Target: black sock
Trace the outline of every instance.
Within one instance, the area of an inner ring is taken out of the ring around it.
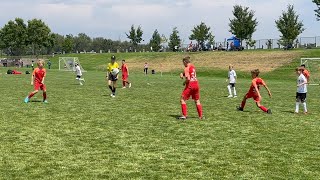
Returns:
[[[113,91],[114,96],[116,92],[116,88],[114,86]]]
[[[113,91],[113,89],[111,85],[109,85],[110,90]]]

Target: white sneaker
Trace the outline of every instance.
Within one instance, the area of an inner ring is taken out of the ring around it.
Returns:
[[[132,84],[132,83],[130,83],[129,86],[130,89]]]
[[[124,87],[126,86],[122,87],[124,89],[127,87]]]
[[[234,96],[230,95],[229,94],[228,98],[232,98]]]
[[[113,94],[110,96],[114,98],[116,96]]]
[[[237,98],[237,95],[235,95],[234,98]]]

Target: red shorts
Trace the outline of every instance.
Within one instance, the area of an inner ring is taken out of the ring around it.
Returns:
[[[34,82],[34,90],[39,90],[46,91],[46,88],[45,84],[43,84],[38,82]]]
[[[200,90],[198,83],[191,83],[186,87],[185,88],[183,92],[182,91],[182,96],[184,100],[188,100],[190,97],[191,96],[193,100],[199,100],[200,98],[200,92],[199,88]]]
[[[128,77],[128,74],[122,74],[122,79],[123,81],[127,81]]]
[[[261,101],[257,93],[252,92],[248,92],[246,95],[246,97],[247,99],[252,98],[253,98],[255,102],[260,102]]]

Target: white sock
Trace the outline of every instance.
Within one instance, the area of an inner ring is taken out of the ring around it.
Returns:
[[[299,111],[299,106],[300,102],[296,102],[296,108],[295,112],[298,113]]]
[[[232,95],[231,89],[229,84],[227,87],[229,92],[229,95]]]
[[[301,104],[303,104],[304,112],[307,112],[307,105],[305,101],[304,103]]]
[[[234,96],[237,96],[236,90],[234,86],[233,88],[234,92]]]

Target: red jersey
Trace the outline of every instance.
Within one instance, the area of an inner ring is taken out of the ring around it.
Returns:
[[[260,78],[258,77],[253,79],[248,93],[256,93],[256,91],[254,85],[256,85],[259,91],[260,87],[260,85],[261,85],[265,86],[265,82]]]
[[[198,83],[198,81],[196,77],[196,73],[195,66],[193,64],[189,64],[187,65],[189,66],[185,67],[184,72],[184,74],[187,80],[186,87],[190,84],[188,83]]]
[[[41,83],[43,79],[46,75],[46,70],[45,68],[39,69],[40,68],[35,68],[32,75],[34,76],[34,81],[38,83]]]
[[[128,69],[126,64],[124,64],[121,66],[122,74],[128,74]]]

